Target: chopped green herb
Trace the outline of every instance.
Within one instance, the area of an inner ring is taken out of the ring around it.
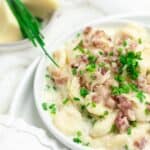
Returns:
[[[96,65],[94,64],[90,64],[86,66],[86,71],[90,72],[94,72],[96,69]]]
[[[84,73],[83,69],[82,71],[81,69],[79,72],[80,75],[83,75]]]
[[[64,105],[68,103],[69,101],[69,99],[67,98],[63,100],[63,103]]]
[[[114,52],[110,52],[109,55],[109,56],[113,56],[114,54]]]
[[[140,44],[142,44],[142,39],[140,37],[138,40],[139,45]]]
[[[106,110],[103,114],[98,117],[101,119],[103,119],[110,113]]]
[[[53,90],[57,90],[56,86],[53,86]]]
[[[121,65],[120,72],[124,71],[122,70],[125,69],[128,75],[131,79],[136,80],[138,77],[140,72],[139,69],[139,60],[141,60],[141,54],[140,52],[136,52],[130,51],[125,54],[120,56],[120,61]]]
[[[51,113],[52,114],[56,114],[56,105],[55,104],[51,104],[49,107],[49,109]]]
[[[85,51],[83,47],[83,42],[82,39],[79,43],[73,50],[78,50],[82,53],[85,53]]]
[[[88,58],[89,63],[92,64],[96,63],[97,57],[93,55],[89,55]]]
[[[128,44],[126,40],[123,41],[123,45],[125,48]]]
[[[119,49],[118,47],[118,51],[121,55],[123,51],[123,48],[120,47]]]
[[[114,86],[112,86],[112,94],[115,95],[119,95],[125,93],[126,94],[130,92],[131,90],[129,84],[124,84],[122,85],[118,86],[120,87]]]
[[[91,105],[92,107],[96,107],[96,103],[94,102],[92,102]]]
[[[76,36],[77,38],[81,36],[81,33],[77,33]]]
[[[99,54],[101,55],[105,54],[101,51],[99,51]]]
[[[115,124],[113,124],[110,130],[110,133],[118,133],[118,130]]]
[[[42,102],[42,106],[43,110],[47,111],[48,109],[48,105],[45,101],[43,104]]]
[[[143,92],[143,91],[138,91],[136,95],[136,96],[140,101],[142,104],[145,98],[145,96]]]
[[[150,115],[150,110],[146,108],[145,110],[145,114],[148,115]]]
[[[104,67],[106,64],[104,62],[100,62],[102,63],[98,64],[99,67]]]
[[[76,101],[80,101],[80,98],[76,97],[74,97],[73,100]]]
[[[50,77],[48,73],[47,75],[46,73],[45,78],[50,79]]]
[[[82,142],[80,138],[81,137],[75,137],[74,139],[73,137],[73,142],[78,143],[76,144],[81,144]]]
[[[137,127],[137,121],[130,121],[130,125],[133,127]]]
[[[124,82],[125,81],[125,77],[124,77],[120,75],[116,75],[115,78],[115,80],[119,82],[120,83]]]
[[[77,74],[77,68],[72,68],[72,74],[75,75]]]
[[[82,136],[82,132],[81,131],[77,131],[77,135],[78,137]]]
[[[132,134],[132,131],[130,126],[127,130],[127,134],[130,135]]]
[[[47,88],[48,90],[52,87],[51,86],[47,84],[46,86],[46,90]]]
[[[89,91],[84,87],[83,86],[80,90],[80,94],[82,97],[86,97],[89,93]]]
[[[124,146],[124,150],[129,150],[129,148],[127,144],[125,145]]]

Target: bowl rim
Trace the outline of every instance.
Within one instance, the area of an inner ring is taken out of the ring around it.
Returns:
[[[46,114],[47,112],[44,111],[41,106],[42,102],[43,101],[39,100],[39,90],[37,90],[37,83],[41,83],[39,82],[41,71],[42,73],[43,65],[44,63],[45,65],[46,59],[47,58],[43,57],[40,62],[36,70],[35,76],[34,78],[33,93],[34,91],[35,104],[40,117],[47,128],[52,135],[67,147],[76,150],[76,149],[81,150],[85,149],[85,148],[85,147],[75,143],[69,138],[70,137],[65,135],[60,131],[58,130],[50,120],[52,120],[52,116],[51,118],[50,115]],[[98,19],[84,25],[83,25],[76,29],[72,32],[67,35],[62,37],[59,41],[59,42],[53,43],[52,47],[51,45],[52,52],[58,48],[56,47],[62,47],[60,46],[64,44],[64,42],[70,40],[70,36],[71,38],[73,37],[79,32],[83,30],[84,27],[88,26],[92,26],[94,27],[99,26],[103,26],[104,24],[113,23],[126,23],[124,24],[132,23],[136,23],[141,24],[143,23],[138,23],[138,21],[133,21],[126,19],[122,18],[125,16],[126,18],[126,15],[120,15],[120,18],[118,14],[117,16],[110,16],[102,19]],[[61,44],[60,45],[58,44],[60,41]],[[48,117],[50,119],[47,121]],[[88,148],[86,148],[86,149],[90,149]],[[150,16],[149,14],[148,16]]]

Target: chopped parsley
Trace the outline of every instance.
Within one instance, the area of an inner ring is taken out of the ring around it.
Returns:
[[[77,68],[72,68],[72,74],[75,75],[77,74]]]
[[[95,102],[91,102],[91,106],[95,108],[96,107],[96,103]]]
[[[81,144],[85,146],[89,146],[89,144],[91,143],[82,141],[82,135],[81,131],[77,131],[76,135],[73,139],[73,143],[74,142],[78,144]]]
[[[132,134],[132,131],[130,126],[127,130],[127,134],[130,135]]]
[[[83,41],[81,40],[78,45],[74,48],[72,49],[74,50],[78,50],[82,53],[85,53],[85,51],[83,47]]]
[[[129,150],[129,146],[127,144],[125,145],[124,146],[124,150]]]
[[[143,91],[139,90],[136,95],[136,96],[140,101],[142,104],[145,98],[145,96],[143,92]]]
[[[142,44],[142,39],[140,37],[138,40],[139,45],[140,44]]]
[[[99,54],[101,55],[105,54],[101,51],[99,51]]]
[[[123,41],[123,45],[125,48],[128,44],[126,40]]]
[[[136,80],[138,77],[140,72],[139,69],[139,60],[141,60],[141,54],[140,52],[136,52],[130,51],[125,54],[121,55],[119,60],[120,60],[121,65],[120,72],[123,72],[123,70],[127,70],[126,71],[128,75],[132,80]]]
[[[76,97],[74,97],[73,100],[76,101],[80,101],[80,98]]]
[[[133,127],[137,127],[137,121],[130,121],[130,125]]]
[[[69,99],[67,98],[63,100],[63,103],[64,105],[68,103],[69,101]]]
[[[43,104],[42,102],[42,106],[43,110],[47,111],[48,109],[48,105],[45,101]]]
[[[80,94],[82,97],[86,97],[89,93],[89,91],[84,87],[83,86],[80,90]]]
[[[52,114],[56,114],[56,105],[55,104],[51,104],[49,107],[50,113]]]
[[[148,115],[150,115],[150,110],[146,108],[145,110],[145,114]]]
[[[88,58],[89,63],[91,64],[96,63],[97,57],[93,55],[89,55]]]
[[[73,139],[73,143],[74,142],[78,144],[81,144],[82,142],[80,138],[81,137],[74,137]]]
[[[113,124],[110,130],[110,133],[118,133],[118,130],[115,124]]]
[[[94,64],[88,64],[86,67],[86,71],[90,72],[94,72],[96,69],[96,64],[92,63]]]
[[[105,119],[105,118],[109,113],[106,109],[106,112],[105,110],[103,114],[98,117],[101,119]]]
[[[56,105],[54,104],[50,104],[49,106],[49,104],[45,102],[41,104],[43,105],[42,106],[43,110],[48,111],[49,109],[51,114],[56,114]]]

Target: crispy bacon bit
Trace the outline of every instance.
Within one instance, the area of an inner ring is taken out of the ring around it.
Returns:
[[[105,106],[111,109],[117,108],[116,107],[116,103],[111,97],[109,98],[105,101]]]
[[[62,85],[66,84],[68,80],[68,76],[65,75],[60,72],[62,71],[53,71],[52,74],[54,81],[56,84]]]
[[[124,116],[126,116],[128,120],[133,121],[135,121],[136,117],[135,119],[135,114],[133,110],[132,111],[132,107],[133,105],[131,101],[127,100],[127,98],[123,96],[116,96],[115,99],[117,102],[117,106],[121,112],[122,112]]]
[[[102,68],[101,69],[101,74],[104,75],[107,73],[108,69],[104,67]]]
[[[117,128],[120,132],[126,131],[128,129],[129,125],[129,123],[127,117],[125,117],[123,113],[120,111],[117,116],[115,120],[115,124]]]
[[[86,35],[90,33],[92,31],[92,27],[86,27],[84,31],[83,30],[84,35]]]
[[[135,50],[137,47],[137,43],[131,43],[129,47],[130,50]]]
[[[134,146],[138,148],[139,150],[143,150],[145,148],[147,141],[144,137],[134,142]]]

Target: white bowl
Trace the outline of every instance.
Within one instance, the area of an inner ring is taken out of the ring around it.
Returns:
[[[70,138],[66,136],[57,129],[54,125],[52,121],[52,119],[50,115],[42,109],[42,103],[44,102],[42,98],[42,92],[44,89],[44,81],[45,73],[47,65],[47,60],[48,59],[44,58],[41,60],[36,72],[34,82],[34,91],[35,103],[40,116],[46,126],[51,133],[62,143],[69,148],[73,149],[74,150],[82,150],[86,148],[73,142]],[[106,19],[94,21],[94,22],[87,25],[85,26],[89,26],[88,25],[96,27],[96,26],[101,27],[120,27],[128,24],[132,21],[122,20],[115,20],[112,18],[108,18],[110,19]],[[77,33],[81,32],[84,27],[81,27],[72,33],[60,39],[55,43],[54,43],[52,47],[49,48],[53,51],[62,46],[63,46],[66,41],[69,41],[74,38]]]

